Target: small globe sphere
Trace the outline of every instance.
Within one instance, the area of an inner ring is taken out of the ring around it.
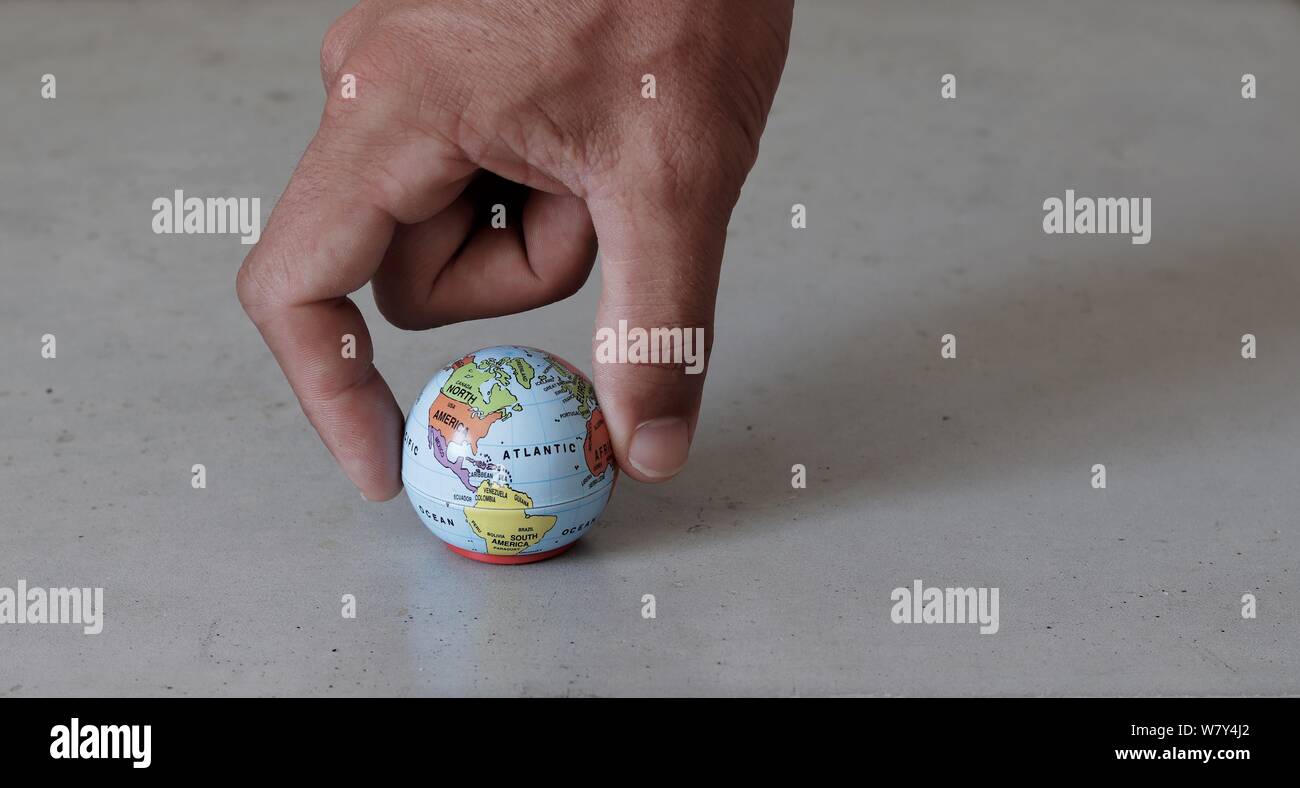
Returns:
[[[407,416],[401,475],[409,498],[425,525],[459,555],[490,563],[513,564],[544,560],[568,549],[594,525],[609,500],[617,473],[609,433],[591,381],[575,367],[546,351],[514,345],[486,348],[466,355],[440,370],[426,386]]]

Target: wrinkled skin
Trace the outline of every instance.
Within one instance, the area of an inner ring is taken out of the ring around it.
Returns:
[[[402,412],[373,361],[373,347],[361,314],[347,296],[371,281],[379,312],[397,327],[414,330],[528,310],[572,295],[589,276],[599,239],[603,280],[596,326],[704,327],[709,345],[726,227],[757,148],[786,58],[793,0],[365,0],[334,23],[324,38],[320,64],[327,97],[320,125],[238,277],[237,295],[280,363],[308,417],[349,478],[373,501],[399,493]],[[699,413],[704,375],[684,375],[681,366],[596,364],[595,380],[621,469],[643,482],[670,478],[684,465]],[[488,205],[507,204],[507,230],[486,227]],[[342,336],[356,337],[356,359],[341,358]],[[645,73],[656,78],[657,98],[641,97]],[[356,97],[343,98],[345,74],[355,77]]]

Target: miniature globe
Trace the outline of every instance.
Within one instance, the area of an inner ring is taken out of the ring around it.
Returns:
[[[401,475],[409,498],[425,525],[459,555],[488,563],[513,564],[542,560],[563,552],[593,527],[608,501],[617,475],[609,433],[591,381],[573,366],[546,351],[520,346],[499,346],[473,352],[444,367],[428,383],[407,416]]]

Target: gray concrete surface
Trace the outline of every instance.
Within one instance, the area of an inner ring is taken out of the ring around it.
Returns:
[[[1300,221],[1299,10],[1295,4],[1156,1],[929,3],[800,2],[789,64],[756,168],[733,219],[704,421],[688,472],[666,487],[620,485],[602,525],[565,558],[524,568],[481,567],[450,554],[423,528],[405,500],[365,505],[322,448],[232,292],[244,249],[233,236],[154,236],[150,201],[173,192],[263,196],[268,212],[318,118],[318,37],[346,2],[288,2],[0,3],[0,585],[104,586],[106,629],[94,638],[68,626],[0,625],[0,695],[719,694],[1180,694],[1300,692],[1296,513],[1300,505]],[[595,280],[570,301],[525,315],[411,335],[383,325],[364,292],[383,370],[405,406],[442,361],[478,346],[521,341],[585,359],[596,296]],[[1088,195],[1153,197],[1153,240],[1043,235],[1041,201],[1069,188]],[[891,624],[889,592],[912,582],[1000,587],[1001,631]],[[958,359],[939,360],[939,335],[958,334]],[[939,100],[939,76],[957,74],[958,99]],[[1240,359],[1239,336],[1258,335],[1259,359]],[[793,202],[808,204],[808,230],[788,226]],[[807,490],[790,489],[792,463],[811,469]],[[1259,98],[1239,97],[1241,73],[1257,74]],[[1090,489],[1090,467],[1108,465],[1109,489]],[[44,72],[58,76],[57,100],[38,98]],[[191,464],[207,465],[208,489],[191,489]],[[58,359],[39,357],[43,333],[57,335]],[[339,616],[343,593],[358,596],[358,619]],[[1242,594],[1258,595],[1258,619],[1241,618]],[[657,595],[657,619],[640,617],[644,593]]]

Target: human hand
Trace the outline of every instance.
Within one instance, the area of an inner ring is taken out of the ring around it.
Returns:
[[[319,128],[237,277],[238,297],[285,372],[308,418],[350,479],[372,500],[390,499],[400,491],[402,411],[373,363],[373,346],[361,313],[347,296],[370,281],[379,311],[397,327],[414,330],[524,311],[570,296],[588,277],[600,239],[603,278],[597,326],[703,327],[708,348],[727,223],[749,170],[784,66],[794,0],[418,0],[365,0],[334,23],[325,38],[320,59],[327,97]],[[670,478],[684,465],[698,416],[704,375],[686,375],[680,365],[596,364],[595,381],[620,468],[643,482]],[[477,208],[497,202],[512,206],[506,230],[486,227]],[[657,98],[642,98],[642,76],[655,75]],[[355,335],[356,358],[342,358],[341,337]],[[342,75],[355,76],[355,97],[343,98]]]

